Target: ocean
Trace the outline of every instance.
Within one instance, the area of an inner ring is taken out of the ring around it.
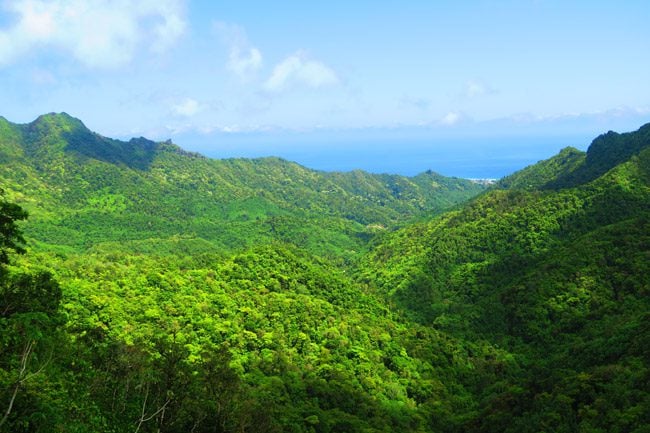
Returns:
[[[316,170],[331,171],[347,171],[359,169],[374,173],[385,173],[411,176],[429,170],[448,176],[477,179],[497,179],[556,154],[564,147],[572,146],[585,151],[591,140],[585,136],[555,136],[533,137],[478,137],[446,139],[354,139],[338,139],[334,137],[312,141],[262,139],[230,141],[222,138],[216,146],[190,149],[199,151],[209,157],[218,158],[278,156]]]

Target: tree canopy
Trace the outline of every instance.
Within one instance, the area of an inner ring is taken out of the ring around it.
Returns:
[[[319,173],[280,159],[215,161],[182,151],[172,144],[138,139],[126,142],[101,137],[67,115],[47,115],[28,125],[14,125],[0,119],[0,180],[6,192],[0,202],[0,432],[140,433],[243,432],[644,432],[649,424],[648,351],[650,344],[650,143],[647,126],[634,133],[602,135],[585,154],[572,148],[506,178],[487,191],[466,181],[426,173],[412,178],[362,173]]]

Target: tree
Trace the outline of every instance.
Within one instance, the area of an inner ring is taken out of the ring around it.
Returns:
[[[57,312],[61,296],[61,288],[48,272],[27,273],[7,270],[6,266],[9,262],[10,252],[24,253],[22,232],[15,222],[26,218],[27,214],[20,206],[8,202],[3,198],[0,202],[0,401],[1,405],[0,430],[7,424],[12,425],[11,415],[20,404],[20,392],[29,386],[29,383],[43,372],[49,363],[55,344],[55,332],[60,322]]]
[[[9,253],[12,249],[16,253],[23,254],[25,251],[23,247],[24,241],[21,231],[16,222],[21,220],[25,220],[28,216],[27,212],[18,205],[5,200],[4,196],[4,192],[0,187],[0,265],[8,264],[9,258]]]

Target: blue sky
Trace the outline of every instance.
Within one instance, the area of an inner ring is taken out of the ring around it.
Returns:
[[[263,154],[273,154],[273,141],[318,142],[321,137],[372,137],[388,131],[438,139],[501,134],[591,136],[609,129],[634,129],[650,119],[650,2],[645,0],[579,1],[529,0],[407,1],[343,1],[313,2],[294,1],[72,0],[17,0],[0,2],[0,115],[14,122],[29,122],[41,113],[65,111],[83,120],[90,128],[110,137],[145,136],[156,139],[170,138],[188,147],[219,155],[219,146],[254,145]]]

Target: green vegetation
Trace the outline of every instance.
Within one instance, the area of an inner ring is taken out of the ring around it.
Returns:
[[[462,208],[427,222],[416,224],[386,236],[365,259],[361,278],[389,299],[411,319],[461,339],[479,341],[507,350],[521,368],[504,372],[500,380],[475,391],[481,410],[473,429],[480,431],[590,431],[643,431],[649,424],[648,362],[650,271],[650,139],[647,125],[638,132],[620,135],[612,133],[597,138],[586,155],[571,149],[502,180],[497,189],[478,198]],[[636,143],[633,147],[620,148],[624,143]],[[611,150],[612,161],[605,157]]]
[[[90,132],[80,121],[64,114],[48,114],[27,125],[15,125],[0,119],[0,182],[32,215],[25,233],[43,249],[81,252],[106,242],[127,243],[176,238],[207,241],[217,251],[232,252],[278,239],[300,246],[319,255],[348,260],[356,256],[379,227],[389,227],[403,223],[425,211],[435,213],[451,207],[479,193],[483,188],[464,179],[447,178],[430,172],[411,178],[387,175],[374,175],[359,171],[348,173],[326,173],[314,171],[277,158],[213,160],[185,152],[169,142],[155,143],[142,138],[124,142],[109,139]]]
[[[528,432],[645,432],[650,424],[649,362],[650,332],[650,139],[648,126],[628,135],[609,133],[596,139],[586,154],[572,148],[500,181],[494,188],[461,205],[482,188],[468,182],[427,173],[411,178],[363,173],[320,173],[277,158],[215,161],[184,152],[172,144],[136,139],[127,143],[100,137],[67,115],[46,115],[29,125],[14,125],[0,118],[0,178],[4,192],[0,201],[0,426],[2,432]]]

